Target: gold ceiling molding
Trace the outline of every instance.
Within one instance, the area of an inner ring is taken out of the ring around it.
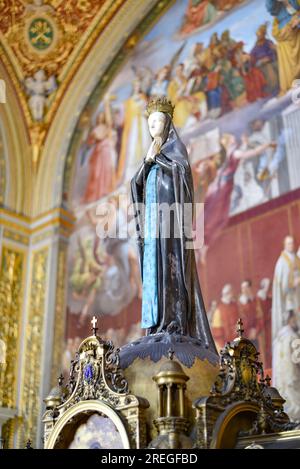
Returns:
[[[66,313],[66,293],[67,281],[66,283],[67,275],[67,244],[62,242],[59,244],[58,254],[56,280],[55,306],[54,329],[52,352],[51,381],[51,387],[57,386],[57,379],[61,372],[61,365],[65,344]]]
[[[65,162],[73,132],[79,116],[94,89],[102,76],[106,86],[111,78],[105,73],[121,50],[122,59],[117,59],[120,63],[130,52],[139,38],[133,31],[142,23],[144,18],[146,23],[150,11],[160,5],[165,6],[168,1],[155,2],[151,0],[144,0],[140,3],[135,0],[104,0],[98,13],[91,20],[85,31],[80,37],[68,59],[60,70],[57,77],[45,75],[39,77],[46,87],[52,84],[55,89],[47,96],[46,105],[43,100],[37,105],[31,101],[31,105],[38,114],[38,109],[45,105],[46,113],[43,120],[39,122],[33,121],[28,102],[29,98],[26,94],[26,86],[33,90],[36,84],[34,77],[27,77],[25,86],[24,71],[12,51],[5,35],[17,34],[19,24],[24,18],[25,7],[29,5],[33,7],[31,19],[36,19],[36,11],[34,5],[24,0],[14,0],[14,19],[11,10],[4,21],[4,15],[0,15],[1,30],[0,37],[0,77],[6,79],[8,94],[8,101],[6,105],[0,105],[0,118],[4,115],[2,120],[8,149],[6,153],[9,166],[7,173],[7,198],[3,205],[19,213],[23,213],[31,218],[48,210],[61,205]],[[53,11],[62,8],[62,1],[53,0],[42,6],[46,8],[42,16],[45,20],[50,15],[57,21]],[[4,4],[9,5],[12,0],[0,4],[0,14]],[[70,0],[66,0],[64,4],[68,5]]]
[[[27,123],[31,121],[30,112],[27,104],[27,100],[25,94],[23,93],[22,80],[19,78],[20,72],[18,64],[15,59],[14,55],[10,51],[5,41],[1,32],[0,33],[0,67],[2,65],[2,69],[1,78],[6,80],[6,85],[11,82],[20,105],[21,111],[24,115],[24,118]],[[4,68],[5,72],[2,72]],[[7,75],[7,77],[4,76]]]
[[[37,217],[31,218],[0,207],[0,224],[4,229],[4,238],[19,242],[22,244],[28,245],[31,243],[35,244],[36,242],[48,237],[53,234],[53,230],[60,229],[59,233],[68,238],[73,230],[75,219],[72,213],[62,208],[55,208]]]
[[[6,192],[6,181],[7,177],[6,172],[7,165],[6,164],[5,154],[4,143],[2,139],[2,135],[1,126],[0,127],[0,206],[4,204]]]
[[[2,204],[13,209],[17,212],[23,212],[26,204],[30,204],[33,183],[31,183],[31,176],[32,172],[30,162],[30,146],[29,137],[21,107],[14,84],[10,79],[8,75],[7,70],[0,61],[0,77],[6,81],[6,103],[0,104],[0,122],[2,142],[6,168],[5,168],[7,188],[3,198]],[[26,190],[25,190],[25,183],[27,183]]]
[[[49,74],[55,73],[57,77],[63,78],[63,69],[66,64],[70,68],[69,60],[74,61],[74,56],[88,45],[89,36],[95,29],[98,34],[112,17],[119,7],[123,4],[125,0],[51,0],[44,4],[42,0],[38,2],[34,1],[7,0],[0,3],[0,22],[1,40],[13,63],[19,80],[42,68]],[[14,7],[19,3],[24,5],[19,7],[18,15],[13,15]]]
[[[100,79],[107,80],[106,71],[117,55],[125,47],[129,53],[137,42],[137,38],[133,32],[154,7],[161,4],[162,9],[170,1],[155,2],[151,0],[145,0],[141,3],[134,0],[126,0],[95,42],[85,59],[81,64],[74,79],[69,85],[60,103],[59,110],[55,115],[47,134],[40,160],[37,177],[37,190],[39,197],[34,200],[33,214],[37,214],[61,203],[65,162],[67,157],[69,145],[79,116]]]
[[[8,0],[0,3],[0,57],[7,70],[22,107],[31,142],[31,154],[32,170],[36,172],[48,128],[58,108],[65,91],[81,63],[97,38],[123,4],[124,0],[66,0],[53,0],[46,3],[42,1],[32,3],[20,0]]]

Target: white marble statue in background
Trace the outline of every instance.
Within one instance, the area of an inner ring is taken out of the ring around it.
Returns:
[[[296,253],[294,237],[288,235],[284,240],[284,248],[276,264],[273,283],[272,316],[272,371],[273,385],[278,389],[280,393],[286,401],[285,409],[292,420],[296,420],[300,419],[300,339],[299,331],[300,320],[300,264],[299,249]]]
[[[295,247],[295,243],[293,237],[287,236],[284,240],[284,248],[276,264],[273,283],[272,320],[272,340],[274,340],[281,328],[287,324],[287,313],[290,309],[294,311],[299,322],[300,310],[300,264],[299,249],[297,254]]]
[[[291,309],[287,315],[287,322],[278,332],[273,344],[273,386],[275,386],[286,401],[285,409],[292,421],[298,421],[300,417],[300,339],[299,328],[296,314]]]
[[[56,77],[53,75],[47,78],[44,70],[40,69],[31,77],[25,78],[25,86],[27,94],[30,96],[29,101],[29,106],[34,120],[39,122],[43,121],[45,110],[47,98],[57,87]]]

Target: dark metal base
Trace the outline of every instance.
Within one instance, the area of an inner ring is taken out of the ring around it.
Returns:
[[[189,368],[193,366],[196,357],[202,360],[206,359],[213,365],[217,365],[219,362],[219,356],[204,346],[200,340],[187,336],[176,333],[162,332],[160,333],[147,335],[124,346],[120,349],[120,365],[122,369],[125,369],[131,365],[136,358],[144,359],[148,357],[155,363],[159,361],[163,356],[168,357],[168,352],[170,349],[174,352],[174,356],[185,366]]]

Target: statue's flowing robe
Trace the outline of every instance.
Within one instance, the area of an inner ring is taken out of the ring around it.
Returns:
[[[273,283],[272,306],[272,340],[274,341],[278,333],[284,325],[286,325],[287,314],[289,310],[294,310],[296,314],[300,307],[300,286],[294,288],[294,281],[297,276],[300,276],[300,261],[296,254],[290,253],[286,251],[283,251],[276,264]]]
[[[156,333],[167,330],[169,325],[175,327],[183,334],[201,340],[204,346],[208,347],[212,352],[216,353],[215,345],[210,330],[197,274],[194,250],[186,248],[186,243],[189,239],[189,235],[192,225],[192,218],[184,216],[184,205],[189,204],[192,209],[193,201],[193,186],[191,170],[188,160],[186,149],[171,123],[166,141],[162,146],[160,153],[156,156],[155,163],[158,167],[156,174],[156,198],[157,204],[164,204],[169,207],[176,203],[177,208],[172,212],[169,220],[164,211],[159,211],[158,222],[158,236],[156,240],[156,262],[157,266],[156,281],[158,293],[158,324],[147,332]],[[144,161],[131,182],[131,192],[134,205],[138,231],[138,240],[141,270],[143,282],[147,282],[143,270],[144,240],[143,242],[144,220],[142,210],[138,210],[138,204],[144,204],[147,178],[152,165]]]

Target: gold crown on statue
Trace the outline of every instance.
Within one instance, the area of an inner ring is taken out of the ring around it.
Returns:
[[[152,99],[148,104],[146,110],[146,114],[148,118],[153,112],[161,112],[169,114],[172,119],[173,115],[175,106],[172,105],[171,101],[170,101],[165,97],[159,97]]]

